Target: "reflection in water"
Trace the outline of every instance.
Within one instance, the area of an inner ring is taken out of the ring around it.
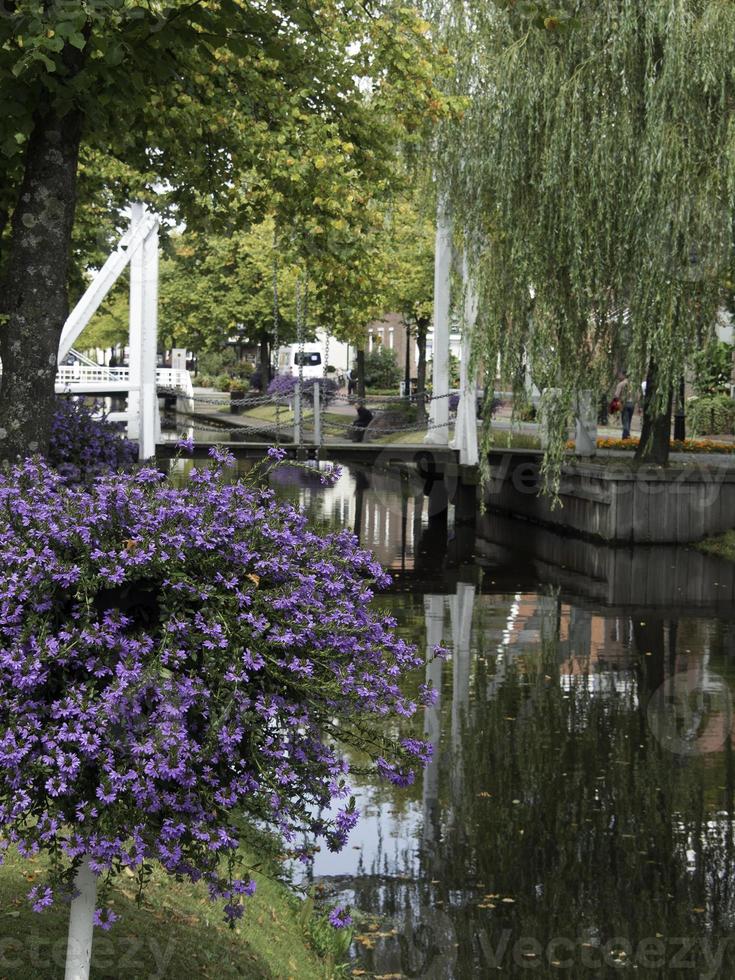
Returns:
[[[418,483],[382,472],[347,471],[336,487],[324,490],[315,477],[287,468],[276,477],[280,493],[298,503],[325,525],[351,527],[394,575],[393,589],[375,601],[395,617],[406,638],[427,650],[426,670],[406,680],[408,690],[428,678],[440,694],[437,703],[406,725],[414,736],[423,732],[436,748],[431,764],[411,788],[403,789],[376,782],[355,787],[363,818],[345,852],[318,852],[311,875],[358,912],[353,965],[370,975],[452,979],[497,976],[605,977],[630,968],[640,977],[729,977],[735,973],[733,806],[735,780],[731,694],[735,673],[735,567],[683,548],[607,549],[497,518],[486,518],[477,541],[455,534],[452,506],[437,510]],[[452,651],[447,661],[431,659],[440,642]]]
[[[611,554],[576,542],[578,569],[553,563],[554,548],[569,556],[568,542],[542,540],[536,553],[522,554],[522,542],[537,534],[522,525],[498,528],[498,543],[486,537],[476,548],[484,557],[472,569],[452,561],[452,512],[436,513],[418,488],[377,474],[349,474],[327,492],[300,485],[293,494],[323,522],[350,525],[396,575],[395,589],[378,600],[397,620],[406,637],[427,649],[425,676],[439,692],[437,703],[411,724],[435,745],[434,757],[417,784],[404,791],[378,782],[357,787],[363,817],[346,852],[318,853],[312,875],[362,914],[354,945],[355,965],[369,974],[429,978],[470,978],[496,975],[605,976],[629,967],[639,976],[730,976],[735,963],[729,940],[734,923],[732,686],[735,629],[718,597],[707,610],[707,588],[682,602],[662,593],[656,567],[694,561],[699,575],[727,582],[727,570],[680,552]],[[637,589],[634,603],[620,601],[616,574],[623,564],[640,582],[640,562],[650,586]],[[430,659],[440,642],[452,650],[447,661]],[[596,575],[584,575],[585,563],[595,562]]]

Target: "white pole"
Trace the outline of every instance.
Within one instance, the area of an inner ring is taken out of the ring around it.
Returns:
[[[462,270],[465,295],[464,316],[460,364],[460,396],[457,413],[454,439],[451,446],[459,451],[461,465],[476,466],[479,461],[476,413],[476,401],[477,397],[474,371],[470,369],[472,336],[477,316],[477,292],[469,274],[467,258],[465,253]]]
[[[313,390],[314,433],[314,444],[319,447],[322,443],[321,422],[320,399],[320,386],[318,381],[314,383]]]
[[[65,980],[89,980],[90,970],[97,888],[97,876],[90,870],[88,858],[84,858],[77,872],[74,884],[77,894],[71,903],[68,936],[65,975]]]
[[[301,378],[298,378],[294,394],[294,445],[301,445]]]
[[[141,250],[143,267],[143,313],[140,340],[140,380],[141,388],[139,404],[140,411],[139,454],[141,460],[149,459],[155,455],[160,418],[157,411],[157,389],[156,384],[157,350],[158,265],[158,228],[157,223],[145,239]]]
[[[128,396],[128,412],[127,435],[129,439],[138,439],[140,434],[139,413],[141,374],[141,345],[142,325],[144,314],[144,263],[142,246],[138,246],[133,253],[130,262],[129,336],[128,345],[129,382],[131,386]],[[145,205],[141,202],[132,202],[131,207],[130,232],[133,236],[136,229],[144,219]]]
[[[424,442],[440,445],[447,445],[449,412],[448,402],[449,382],[449,329],[450,307],[450,285],[452,258],[452,243],[451,226],[444,202],[440,201],[438,208],[436,233],[433,319],[433,345],[432,400],[430,404],[430,427],[425,438]]]

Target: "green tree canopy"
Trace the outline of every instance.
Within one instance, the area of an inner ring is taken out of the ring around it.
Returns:
[[[735,6],[722,0],[618,0],[592,5],[572,0],[554,4],[461,0],[445,11],[444,27],[458,62],[457,89],[471,99],[462,123],[446,129],[439,158],[455,229],[470,257],[480,292],[479,343],[491,364],[499,350],[514,377],[527,351],[538,386],[561,386],[567,407],[578,389],[609,386],[613,372],[611,350],[621,350],[633,380],[649,379],[648,417],[664,420],[658,429],[644,429],[643,452],[663,461],[668,450],[670,394],[702,325],[712,322],[731,260],[735,170],[735,75]],[[552,456],[559,460],[563,433],[559,423]]]
[[[76,200],[80,193],[89,209],[75,230],[75,245],[93,259],[103,248],[92,217],[101,200],[118,208],[125,186],[158,195],[186,227],[204,232],[241,230],[273,213],[279,226],[293,230],[305,256],[331,254],[344,262],[352,228],[361,229],[368,199],[386,189],[394,178],[396,146],[446,109],[433,84],[434,58],[428,28],[413,9],[393,0],[290,0],[278,5],[253,5],[242,0],[85,0],[17,0],[5,6],[0,21],[0,266],[4,323],[0,343],[4,375],[0,392],[0,451],[7,456],[46,444],[52,400],[55,350],[68,307],[67,295]],[[113,184],[95,182],[94,163],[101,158],[105,173],[118,170]]]

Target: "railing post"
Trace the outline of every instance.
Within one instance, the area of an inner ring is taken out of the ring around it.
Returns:
[[[301,379],[298,377],[294,395],[294,429],[293,440],[295,445],[301,445],[301,407],[302,403],[301,398]]]
[[[322,442],[321,423],[320,398],[320,383],[316,381],[313,387],[313,400],[314,422],[314,434],[313,441],[316,446],[321,446]]]

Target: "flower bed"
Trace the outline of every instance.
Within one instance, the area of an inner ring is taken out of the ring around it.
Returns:
[[[685,440],[671,440],[670,445],[671,451],[677,452],[700,453],[735,453],[735,443],[706,439],[687,439]],[[639,443],[639,439],[632,439],[598,438],[596,444],[599,449],[637,450]],[[575,450],[575,442],[571,440],[566,443],[566,449]]]
[[[402,695],[400,675],[424,662],[369,605],[373,588],[388,577],[349,531],[319,536],[296,508],[278,502],[271,491],[221,479],[232,458],[215,452],[215,467],[194,471],[183,488],[173,487],[153,468],[99,479],[85,488],[69,485],[43,462],[28,459],[0,477],[0,538],[4,560],[0,576],[0,834],[26,854],[46,852],[54,864],[48,883],[34,886],[29,897],[38,911],[69,892],[77,866],[86,858],[104,883],[127,868],[144,886],[154,860],[173,876],[206,881],[212,898],[222,898],[229,921],[239,918],[254,882],[239,873],[236,815],[274,827],[289,841],[321,836],[332,850],[341,848],[358,817],[346,781],[350,772],[339,743],[356,746],[384,777],[403,786],[427,759],[429,746],[417,738],[389,739],[381,722],[387,716],[410,716],[434,694],[422,686],[415,701]],[[114,917],[101,907],[96,922],[106,928]],[[332,816],[325,816],[335,799],[344,801]]]

